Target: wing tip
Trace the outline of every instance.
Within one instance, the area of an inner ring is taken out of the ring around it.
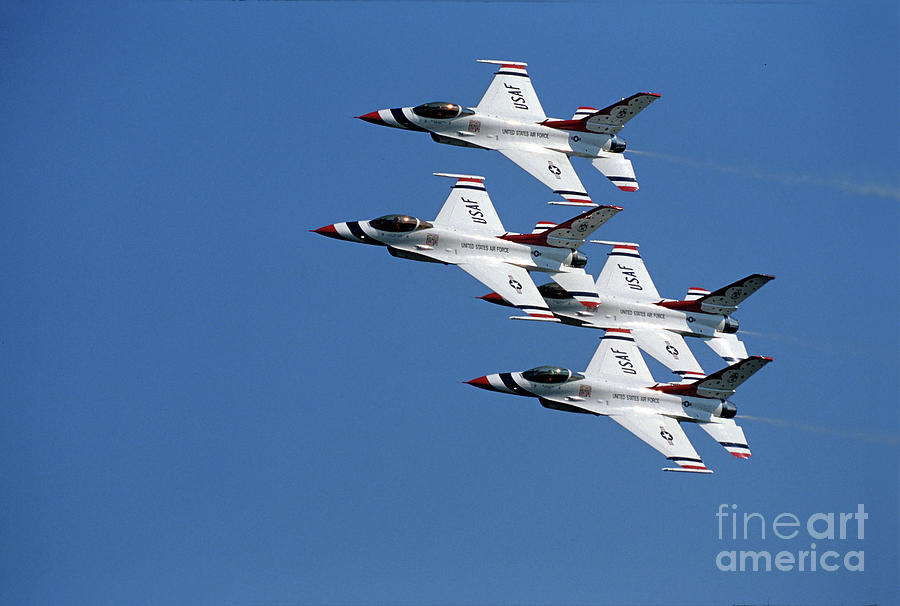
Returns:
[[[460,179],[473,180],[479,181],[483,183],[485,179],[485,177],[478,175],[460,174],[452,173],[434,172],[433,175],[435,176]]]
[[[701,468],[687,467],[681,467],[673,468],[667,467],[662,469],[663,471],[674,472],[696,473],[703,474],[714,474],[713,470],[711,470],[705,467]]]
[[[480,63],[491,64],[505,66],[505,65],[512,66],[517,66],[526,67],[528,63],[520,61],[497,60],[489,59],[477,59],[476,61]]]

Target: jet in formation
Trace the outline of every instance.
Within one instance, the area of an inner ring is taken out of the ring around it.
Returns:
[[[599,305],[599,296],[594,288],[593,278],[583,270],[588,258],[577,250],[590,234],[622,209],[616,206],[597,206],[559,225],[539,223],[533,233],[521,234],[508,232],[502,224],[490,199],[481,176],[434,173],[439,176],[457,179],[436,219],[428,221],[405,215],[391,214],[367,221],[352,221],[328,225],[313,231],[324,236],[361,243],[385,246],[390,254],[400,258],[456,265],[493,290],[509,305],[518,308],[527,315],[521,318],[558,322],[529,275],[529,271],[545,273],[587,310]]]
[[[705,465],[681,427],[681,423],[695,423],[734,456],[743,459],[750,458],[751,452],[742,429],[734,420],[737,410],[736,406],[727,400],[744,381],[772,360],[768,357],[752,356],[702,378],[686,379],[679,383],[659,383],[654,380],[629,330],[625,329],[608,329],[591,361],[583,372],[552,366],[542,366],[521,372],[507,372],[483,376],[467,381],[471,385],[487,390],[537,398],[543,407],[562,411],[607,416],[665,456],[675,467],[665,467],[665,471],[712,473]]]
[[[590,206],[594,205],[568,159],[572,156],[588,158],[596,168],[622,191],[637,191],[638,185],[631,161],[623,156],[627,143],[617,135],[627,122],[660,96],[654,93],[637,93],[605,108],[579,107],[570,120],[548,118],[539,101],[526,70],[526,63],[513,61],[478,60],[480,62],[500,65],[492,82],[477,106],[465,108],[450,102],[432,102],[416,106],[377,110],[357,117],[371,123],[410,130],[428,132],[436,142],[467,147],[496,150],[511,160],[567,201],[554,203]]]
[[[587,308],[577,302],[569,291],[554,282],[542,285],[537,288],[554,317],[566,324],[599,329],[627,328],[641,349],[682,377],[695,378],[703,376],[702,369],[684,340],[684,336],[702,339],[712,350],[730,364],[748,357],[745,344],[736,336],[740,324],[732,315],[744,300],[775,277],[767,274],[753,274],[712,292],[696,287],[689,289],[684,300],[665,299],[659,295],[639,252],[637,244],[601,241],[592,242],[614,245],[592,291],[597,293],[597,305]],[[506,301],[494,292],[480,298],[493,303],[507,305]]]

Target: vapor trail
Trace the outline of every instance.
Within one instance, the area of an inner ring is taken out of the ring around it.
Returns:
[[[893,445],[900,444],[898,437],[894,435],[875,432],[855,431],[845,431],[793,421],[763,417],[759,417],[748,415],[737,415],[737,418],[766,423],[778,426],[796,429],[810,433],[828,435],[852,439],[870,443],[875,443]]]
[[[783,173],[779,174],[746,167],[731,166],[696,160],[690,158],[630,149],[630,153],[647,156],[682,165],[705,169],[709,169],[728,174],[734,174],[753,178],[764,181],[775,182],[787,185],[796,185],[807,184],[827,187],[852,194],[890,198],[900,201],[900,188],[893,186],[819,177],[814,176]]]
[[[737,334],[754,336],[755,337],[777,341],[787,344],[804,348],[822,353],[831,354],[837,353],[837,349],[826,345],[803,341],[797,337],[786,335],[779,335],[762,333],[740,329]],[[845,349],[841,349],[841,353],[845,355],[856,355],[856,352]]]

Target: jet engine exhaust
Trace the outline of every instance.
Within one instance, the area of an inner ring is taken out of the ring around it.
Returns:
[[[748,177],[763,181],[780,183],[784,185],[798,185],[807,184],[826,187],[846,193],[895,199],[900,201],[900,187],[871,183],[861,183],[847,180],[831,179],[808,175],[782,174],[746,167],[724,165],[672,155],[638,150],[630,150],[629,154],[637,154],[695,168]]]
[[[843,431],[822,426],[818,426],[795,421],[747,415],[737,415],[737,419],[760,422],[782,427],[804,431],[810,433],[857,440],[862,442],[895,445],[900,444],[900,440],[897,436],[893,435],[875,432],[857,431]]]

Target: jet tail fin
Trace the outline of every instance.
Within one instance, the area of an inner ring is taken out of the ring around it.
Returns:
[[[666,301],[659,303],[660,306],[690,312],[701,312],[728,315],[736,310],[738,305],[764,285],[775,278],[771,275],[757,273],[748,276],[712,292],[703,295],[703,289],[693,288],[688,291],[688,298],[683,301]]]
[[[571,120],[546,120],[544,124],[551,127],[566,130],[591,132],[612,135],[617,134],[624,126],[631,119],[661,96],[655,93],[640,92],[623,99],[605,108],[598,110],[591,107],[578,107]]]
[[[619,132],[626,123],[661,96],[655,93],[640,92],[596,112],[585,119],[585,125],[589,131],[614,135]]]
[[[575,249],[582,245],[587,237],[623,208],[606,204],[591,209],[569,220],[541,231],[527,234],[508,234],[501,236],[503,239],[529,245],[544,246]]]
[[[739,386],[764,366],[774,359],[761,356],[751,356],[694,382],[688,383],[657,385],[651,388],[658,391],[675,395],[724,399],[731,396],[735,390]]]

